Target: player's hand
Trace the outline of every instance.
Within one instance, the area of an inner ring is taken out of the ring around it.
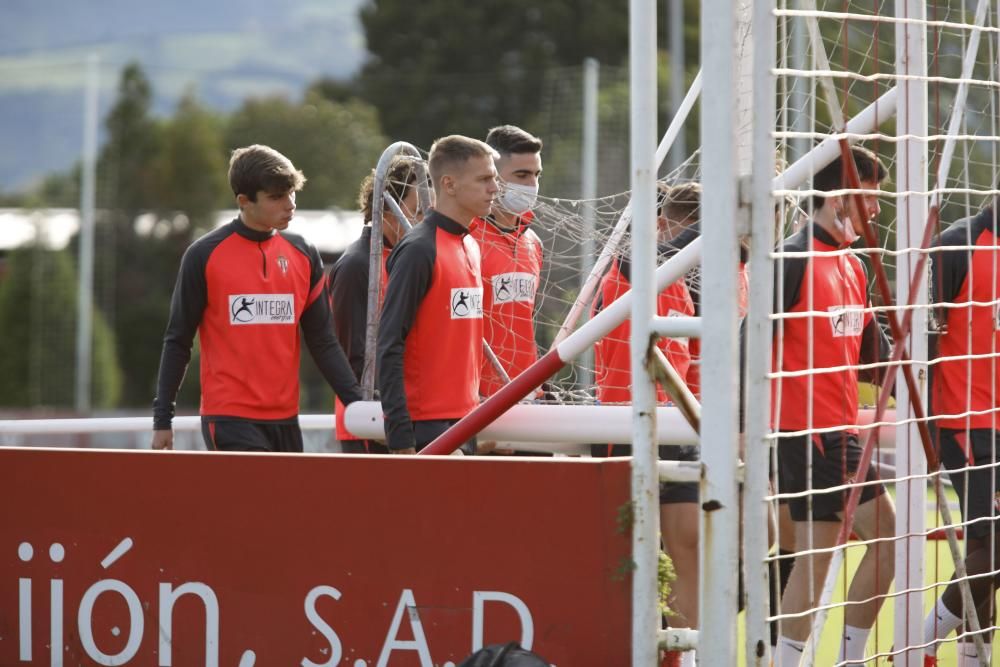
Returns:
[[[389,449],[390,454],[397,455],[416,455],[416,451],[414,447],[411,447],[403,449]]]
[[[484,455],[492,453],[496,448],[496,441],[478,441],[476,444],[476,451],[477,455]]]
[[[167,429],[163,430],[154,430],[151,444],[153,450],[171,450],[173,447],[173,433],[172,429]]]

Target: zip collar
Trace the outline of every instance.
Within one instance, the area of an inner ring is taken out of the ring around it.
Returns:
[[[468,233],[468,229],[464,227],[459,223],[433,209],[432,209],[421,224],[430,224],[441,229],[450,234],[457,236],[464,236]]]
[[[812,235],[813,239],[833,248],[842,249],[847,247],[851,244],[841,244],[825,229],[814,220],[809,223],[812,229]],[[804,230],[806,234],[810,234],[808,230]]]
[[[263,231],[259,231],[251,229],[244,223],[240,217],[236,217],[230,224],[234,232],[247,239],[254,242],[260,242],[267,241],[278,233],[277,230]]]

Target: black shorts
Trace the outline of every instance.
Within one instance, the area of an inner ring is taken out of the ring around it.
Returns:
[[[350,454],[388,454],[388,449],[384,444],[371,440],[342,440],[340,443],[343,453]]]
[[[660,504],[699,503],[699,484],[695,482],[661,482],[659,486]],[[658,450],[659,460],[668,461],[700,461],[700,448],[696,445],[659,445]],[[598,458],[631,456],[631,445],[592,444],[591,449],[591,455]]]
[[[997,506],[1000,501],[1000,471],[995,466],[972,470],[963,470],[970,466],[994,466],[997,460],[996,454],[1000,452],[1000,441],[992,429],[955,430],[941,428],[939,432],[939,449],[941,461],[949,471],[949,477],[958,495],[964,522],[974,522],[965,526],[966,536],[980,539],[989,537],[1000,512]],[[992,518],[988,521],[974,521],[982,518]]]
[[[303,439],[297,419],[268,422],[251,421],[228,418],[209,418],[203,417],[201,421],[203,436],[209,451],[228,451],[294,453],[303,453]]]
[[[825,492],[821,490],[842,485],[856,478],[862,451],[857,435],[844,432],[825,433],[781,438],[778,444],[778,489],[781,494],[806,492],[809,488],[807,484],[807,443],[811,444],[812,456],[812,470],[811,495],[787,499],[792,520],[802,522],[808,520],[811,506],[811,519],[817,521],[839,521],[838,512],[842,511],[850,491],[846,489]],[[868,502],[885,492],[883,484],[864,486],[859,503]],[[864,477],[865,482],[876,481],[878,477],[873,466],[869,465]]]
[[[412,426],[415,440],[415,448],[418,452],[430,444],[452,426],[458,422],[458,420],[418,420],[412,422]],[[477,438],[474,436],[460,446],[465,455],[474,455],[476,452],[477,442]]]

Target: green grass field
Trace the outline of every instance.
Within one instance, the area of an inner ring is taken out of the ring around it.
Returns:
[[[925,581],[927,585],[937,582],[947,582],[952,575],[953,565],[947,542],[943,540],[932,541],[928,539],[925,550]],[[830,610],[817,653],[816,666],[823,667],[835,664],[839,651],[840,633],[843,626],[843,612],[841,608]],[[892,648],[894,614],[893,599],[889,598],[884,605],[869,639],[867,654],[872,655],[876,652],[887,652]],[[848,575],[848,581],[863,554],[863,547],[848,547],[835,589],[833,602],[842,601],[846,592],[845,571]],[[952,667],[956,666],[954,634],[949,642],[940,645],[938,652],[938,663],[940,667]],[[928,611],[938,595],[943,591],[943,587],[929,589],[925,594],[924,613]],[[930,509],[927,514],[927,528],[942,525],[936,510]],[[958,521],[957,498],[952,491],[948,492],[954,520]],[[866,665],[891,666],[885,657],[870,661]],[[743,641],[743,616],[740,615],[738,634],[740,648]],[[928,507],[933,508],[934,494],[928,492]],[[994,653],[992,665],[1000,667],[1000,658]],[[741,658],[739,665],[745,664]],[[742,656],[742,647],[739,651]]]

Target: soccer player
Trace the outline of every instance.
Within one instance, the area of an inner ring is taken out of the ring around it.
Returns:
[[[699,492],[697,483],[667,482],[660,484],[660,523],[664,549],[673,562],[677,575],[672,587],[671,610],[677,614],[677,624],[697,629],[699,622],[698,591],[698,508]],[[626,320],[595,345],[595,377],[598,399],[602,404],[631,402],[630,322]],[[614,259],[610,268],[601,281],[594,311],[598,311],[606,304],[610,304],[630,289],[630,261],[623,255]],[[692,316],[695,311],[686,282],[682,279],[670,285],[657,296],[657,313],[662,316]],[[668,187],[658,183],[658,229],[661,239],[669,233],[670,216],[678,214],[672,207],[676,202],[689,200],[698,191],[687,185]],[[687,339],[660,338],[657,344],[682,379],[686,376],[690,362]],[[658,447],[661,460],[699,461],[698,446],[667,446]],[[624,445],[593,445],[593,456],[628,456],[631,449]],[[681,666],[694,665],[695,652],[689,651],[681,655]],[[657,401],[663,405],[668,401],[667,393],[657,386]],[[670,248],[661,242],[660,255],[669,254]],[[696,200],[690,209],[697,216],[698,204]]]
[[[939,454],[960,500],[966,540],[965,568],[982,629],[992,626],[997,579],[995,569],[1000,561],[1000,542],[996,534],[1000,477],[996,468],[998,447],[997,428],[1000,393],[997,353],[1000,349],[998,302],[1000,298],[1000,240],[998,234],[996,199],[974,216],[954,223],[933,244],[943,250],[933,254],[931,279],[932,301],[943,305],[936,310],[939,327],[936,356],[940,358],[932,373],[931,405],[938,429]],[[958,585],[951,582],[925,620],[925,664],[934,664],[938,642],[963,623],[963,606]],[[958,667],[981,664],[971,636],[958,640]],[[982,636],[988,648],[992,633],[987,631]]]
[[[501,188],[500,196],[488,217],[473,219],[469,234],[479,242],[482,258],[481,270],[484,289],[484,339],[491,347],[508,377],[514,378],[537,360],[534,324],[535,295],[539,285],[543,254],[542,242],[530,227],[542,172],[542,140],[515,126],[505,125],[490,129],[485,142],[501,156],[496,162]],[[480,395],[487,397],[497,392],[505,383],[490,361],[485,359],[481,370]],[[514,454],[539,455],[531,452],[501,452]],[[492,443],[480,443],[480,448],[487,447]]]
[[[498,189],[494,150],[484,143],[458,134],[435,140],[427,162],[437,201],[429,215],[397,244],[387,260],[388,282],[378,336],[378,381],[385,418],[386,444],[391,453],[412,454],[428,444],[478,405],[483,338],[483,291],[478,243],[467,233],[473,218],[489,216]]]
[[[362,181],[358,202],[363,214],[365,225],[359,238],[349,246],[330,271],[330,288],[336,336],[347,356],[355,376],[360,382],[363,372],[367,322],[371,235],[372,231],[374,171]],[[410,222],[417,219],[417,198],[415,158],[400,156],[392,161],[386,174],[386,190],[397,203]],[[385,446],[377,442],[357,439],[342,424],[343,406],[338,400],[334,408],[337,414],[337,437],[345,453],[387,453]],[[382,284],[383,294],[387,281],[385,262],[391,250],[405,232],[405,228],[388,207],[384,204],[382,227],[383,242],[382,257]]]
[[[334,336],[322,262],[318,250],[298,235],[285,232],[295,211],[295,196],[306,180],[288,158],[268,146],[254,145],[233,151],[228,177],[240,211],[238,218],[194,242],[184,253],[174,291],[162,352],[154,408],[153,449],[171,449],[173,442],[172,422],[176,397],[187,367],[196,332],[201,342],[202,432],[209,449],[227,451],[302,452],[303,444],[297,416],[299,401],[299,330],[322,375],[346,405],[361,398],[360,390],[341,347]]]
[[[836,254],[858,239],[864,224],[879,213],[876,191],[886,175],[885,167],[871,151],[855,146],[851,152],[865,193],[866,212],[857,212],[847,196],[816,195],[812,221],[786,240],[782,248],[785,253],[812,251],[809,257],[786,257],[776,278],[775,311],[784,314],[811,314],[785,318],[776,326],[772,368],[779,372],[816,371],[812,374],[786,377],[772,381],[772,427],[778,431],[837,430],[780,438],[778,446],[779,492],[786,493],[814,492],[810,495],[789,499],[797,550],[833,548],[842,522],[846,491],[822,491],[858,480],[877,481],[874,469],[857,470],[862,451],[858,438],[858,365],[887,358],[888,344],[876,320],[865,310],[868,306],[866,270],[856,256]],[[887,542],[869,545],[855,572],[848,593],[840,660],[863,660],[867,637],[894,576],[893,549]],[[829,566],[831,553],[797,555],[782,601],[782,614],[796,615],[815,607]],[[854,517],[854,530],[864,541],[887,537],[894,531],[894,507],[882,484],[865,486]],[[781,667],[797,666],[810,633],[810,615],[783,619],[775,664]],[[814,175],[814,189],[825,192],[844,188],[844,165],[839,158]]]

